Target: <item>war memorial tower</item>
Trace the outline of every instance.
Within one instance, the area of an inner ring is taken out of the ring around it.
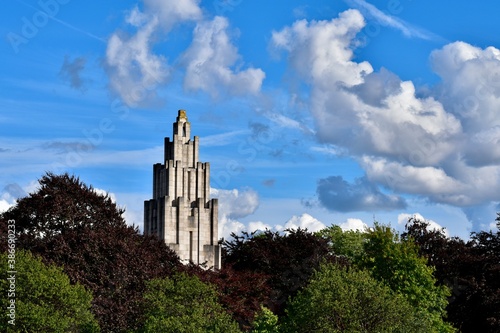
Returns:
[[[190,135],[190,124],[184,110],[179,110],[176,121],[173,125],[173,139],[166,137],[164,143],[164,154],[163,163],[153,164],[153,184],[152,199],[144,202],[144,233],[150,235],[156,235],[178,254],[182,261],[191,261],[196,264],[206,263],[207,267],[221,269],[220,247],[218,243],[218,199],[210,199],[210,164],[199,162],[199,139],[196,135],[192,141]]]

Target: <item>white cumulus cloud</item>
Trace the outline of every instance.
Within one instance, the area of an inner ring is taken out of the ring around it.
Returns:
[[[145,103],[150,102],[156,98],[155,88],[165,82],[169,75],[169,68],[164,57],[153,53],[152,48],[154,44],[154,35],[158,27],[159,21],[157,17],[153,16],[148,21],[138,28],[137,33],[131,36],[121,32],[116,32],[109,38],[106,52],[105,67],[108,74],[110,87],[112,91],[119,95],[126,104],[134,107]],[[131,22],[139,24],[138,14],[135,15]]]
[[[33,180],[25,186],[22,186],[17,183],[12,183],[5,186],[0,194],[0,214],[8,210],[8,209],[16,204],[16,200],[28,196],[28,194],[37,191],[39,187],[38,181]]]
[[[386,69],[375,71],[369,62],[354,60],[353,49],[361,45],[356,36],[366,24],[360,11],[349,9],[332,20],[314,21],[300,20],[273,33],[270,47],[286,54],[290,72],[299,80],[308,83],[310,90],[309,108],[315,121],[317,138],[323,143],[333,146],[358,160],[366,173],[366,180],[376,186],[381,185],[386,189],[379,191],[390,198],[390,191],[397,195],[407,193],[426,197],[432,202],[448,204],[460,207],[469,207],[498,201],[500,189],[500,118],[497,113],[500,108],[500,50],[494,47],[479,48],[463,42],[451,43],[429,55],[432,68],[442,79],[441,83],[423,93],[418,93],[413,81],[404,81]],[[363,1],[352,1],[362,7],[367,13],[404,32],[406,28],[379,11]],[[351,202],[354,207],[362,207],[368,196],[359,196],[359,203]],[[334,192],[320,187],[320,182],[317,189],[329,195]],[[393,210],[401,205],[392,205]]]
[[[158,17],[160,25],[162,26],[164,30],[168,31],[177,23],[185,21],[196,21],[202,19],[202,10],[199,5],[200,0],[144,0],[145,9],[147,14],[153,14]]]
[[[300,228],[302,229],[306,229],[310,232],[315,232],[320,230],[326,228],[326,225],[312,216],[304,212],[301,216],[293,216],[284,224],[284,229],[290,229],[292,230]]]
[[[102,196],[108,196],[114,204],[115,202],[116,204],[116,195],[112,192],[107,191],[102,189],[96,188],[94,188],[95,193]]]
[[[218,205],[219,221],[219,237],[224,237],[225,239],[229,239],[232,232],[237,234],[244,230],[247,230],[246,226],[237,220],[253,213],[258,208],[259,202],[258,193],[251,189],[237,190],[239,189],[227,190],[211,188],[210,193],[213,198],[218,198],[219,206]]]
[[[14,201],[9,198],[6,199],[4,196],[3,194],[0,200],[0,213],[2,213],[6,211],[11,207],[14,205]]]
[[[404,225],[408,222],[410,218],[412,218],[419,221],[425,222],[429,224],[427,228],[428,230],[432,230],[441,231],[443,227],[441,225],[434,221],[429,219],[424,218],[420,213],[408,214],[404,213],[398,215],[398,224],[403,225]],[[450,237],[448,230],[444,228],[444,233],[446,237]]]
[[[177,24],[187,21],[196,21],[202,19],[202,11],[197,0],[144,0],[144,7],[142,11],[136,6],[130,11],[125,19],[127,23],[136,28],[135,34],[130,35],[122,31],[118,31],[112,34],[108,41],[105,62],[105,68],[108,74],[110,88],[115,93],[128,105],[133,107],[157,101],[156,89],[169,79],[171,70],[166,58],[159,54],[155,54],[152,49]]]
[[[354,218],[348,218],[347,220],[339,225],[343,231],[347,231],[351,230],[355,231],[357,230],[361,231],[365,231],[368,227],[369,226],[360,219]]]
[[[177,26],[185,22],[196,22],[191,44],[178,59],[171,59],[172,63],[182,63],[185,67],[184,88],[190,90],[202,90],[216,97],[226,94],[233,95],[257,94],[260,90],[265,74],[261,69],[250,67],[242,69],[242,59],[228,32],[229,25],[226,18],[217,16],[211,20],[205,18],[199,0],[144,0],[142,9],[136,6],[128,12],[125,21],[136,32],[128,33],[119,30],[112,34],[108,41],[104,66],[109,78],[109,86],[112,92],[119,96],[128,106],[134,107],[159,104],[161,100],[157,95],[158,88],[167,83],[177,69],[170,65],[165,57],[154,50],[155,46],[168,40],[167,36]]]
[[[108,74],[110,89],[116,94],[128,105],[134,107],[158,102],[156,91],[158,87],[167,82],[170,76],[172,68],[168,64],[166,58],[160,54],[154,53],[153,48],[155,44],[164,39],[167,33],[177,24],[187,21],[196,21],[202,19],[202,11],[197,0],[144,0],[144,7],[142,11],[136,6],[130,11],[125,19],[127,23],[136,29],[135,33],[129,34],[122,31],[118,31],[112,34],[108,41],[104,66]]]
[[[203,90],[215,97],[222,91],[226,91],[231,95],[254,94],[259,92],[264,78],[265,74],[262,70],[251,67],[240,71],[238,62],[240,59],[237,49],[232,43],[229,35],[227,31],[229,25],[227,19],[223,17],[217,16],[213,20],[199,22],[195,29],[192,43],[183,56],[183,62],[186,67],[186,74],[184,80],[184,85],[186,89],[195,90]]]
[[[273,230],[272,229],[274,228],[272,226],[261,221],[255,221],[253,222],[249,222],[248,224],[247,231],[251,233],[257,231]]]
[[[482,49],[463,42],[456,42],[444,46],[442,49],[436,50],[431,54],[431,64],[435,72],[442,78],[442,82],[437,93],[447,110],[459,118],[467,136],[462,153],[466,163],[473,166],[500,165],[500,118],[497,111],[500,107],[500,50],[494,47],[489,47]]]

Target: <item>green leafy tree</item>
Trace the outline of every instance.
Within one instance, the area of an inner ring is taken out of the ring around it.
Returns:
[[[237,324],[225,311],[218,302],[217,293],[214,287],[204,283],[197,277],[184,274],[176,274],[170,278],[164,279],[154,279],[147,283],[147,290],[144,297],[145,315],[144,323],[140,332],[152,332],[193,333],[216,332],[225,333],[240,332]]]
[[[259,333],[280,333],[278,322],[279,318],[272,311],[265,307],[261,305],[261,310],[257,314],[253,323],[253,327],[252,332]]]
[[[18,250],[15,254],[15,287],[11,288],[11,281],[7,279],[9,275],[5,269],[0,270],[0,295],[2,307],[2,320],[0,320],[0,332],[99,332],[99,327],[90,310],[92,297],[91,293],[85,290],[83,286],[79,284],[72,285],[68,277],[60,268],[53,265],[47,266],[40,259],[35,257],[28,251]],[[15,317],[9,317],[10,312],[6,312],[11,299],[15,299]],[[8,255],[5,253],[0,255],[0,264],[2,268],[7,267]]]
[[[344,256],[352,260],[361,256],[364,251],[364,243],[366,239],[366,231],[352,230],[343,231],[339,225],[333,225],[316,232],[317,235],[327,240],[332,253],[339,256]]]
[[[442,318],[446,316],[447,297],[451,295],[449,289],[443,285],[438,285],[434,274],[434,268],[427,265],[427,260],[419,255],[418,248],[412,241],[401,241],[398,235],[388,226],[375,224],[374,228],[368,231],[363,254],[355,261],[359,268],[368,269],[376,279],[385,283],[395,292],[404,296],[413,307],[422,313],[423,317],[430,321],[435,332],[453,332],[454,328]]]
[[[368,271],[362,271],[352,268],[347,268],[332,264],[325,264],[313,276],[309,284],[293,298],[287,309],[282,328],[282,332],[333,332],[371,332],[432,332],[427,322],[421,320],[418,312],[402,297],[393,291],[387,286],[373,278]]]

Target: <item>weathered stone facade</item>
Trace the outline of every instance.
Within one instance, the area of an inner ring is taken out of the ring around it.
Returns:
[[[190,125],[184,110],[179,110],[176,121],[173,125],[173,140],[167,137],[164,144],[164,164],[158,163],[153,166],[153,199],[144,202],[144,233],[157,235],[185,261],[191,261],[197,264],[206,263],[207,267],[221,268],[220,253],[220,247],[218,243],[218,199],[210,199],[210,164],[199,162],[199,138],[194,135],[194,140],[190,140]]]

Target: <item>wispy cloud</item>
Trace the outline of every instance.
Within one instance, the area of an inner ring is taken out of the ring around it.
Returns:
[[[87,35],[89,37],[104,43],[106,42],[106,40],[89,32],[72,25],[66,22],[55,17],[55,15],[48,15],[49,18],[54,21],[67,27],[68,28],[80,33]],[[37,11],[39,13],[40,9],[21,0],[16,1],[28,7]],[[41,11],[44,13],[46,12]]]
[[[349,5],[361,11],[364,16],[375,21],[384,26],[390,27],[400,31],[407,37],[412,38],[416,38],[433,41],[444,41],[444,38],[436,34],[419,27],[417,27],[397,17],[385,13],[373,5],[363,0],[343,0]]]
[[[71,61],[68,55],[66,55],[62,66],[60,70],[59,75],[62,79],[70,84],[71,88],[84,92],[88,89],[85,86],[85,79],[83,79],[81,74],[85,67],[86,61],[86,57],[78,57]]]
[[[201,138],[200,140],[203,142],[203,146],[205,147],[224,146],[234,142],[235,138],[236,138],[241,135],[245,134],[249,134],[249,130],[236,130],[238,131],[234,131],[213,135],[209,135]]]

